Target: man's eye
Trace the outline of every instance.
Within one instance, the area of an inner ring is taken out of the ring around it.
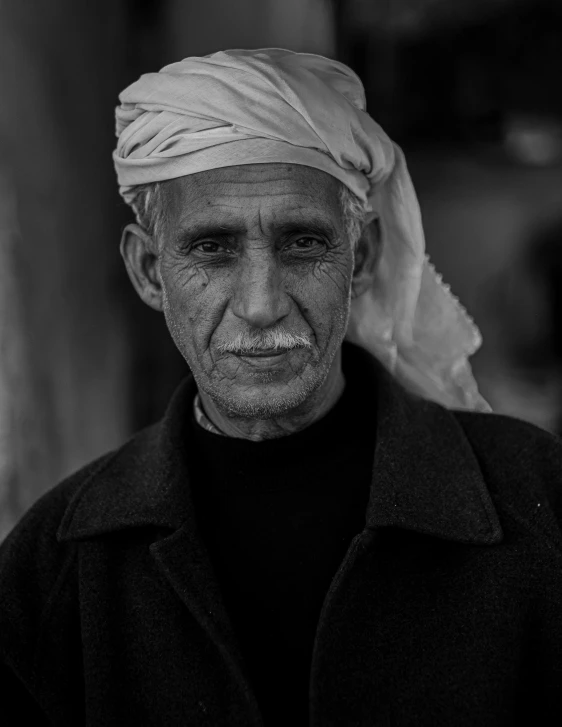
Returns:
[[[211,254],[221,252],[225,250],[224,245],[218,242],[212,241],[203,241],[194,245],[193,248],[204,253]]]
[[[325,245],[321,240],[315,238],[309,237],[302,237],[295,240],[287,246],[293,249],[307,251],[316,249]]]

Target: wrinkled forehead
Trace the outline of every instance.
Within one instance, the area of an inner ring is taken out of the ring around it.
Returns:
[[[203,216],[220,214],[259,213],[278,215],[286,213],[319,214],[338,221],[340,215],[339,194],[342,183],[326,172],[303,165],[279,163],[265,163],[223,167],[177,178],[166,183],[166,204],[169,216],[179,223],[187,215],[191,216],[195,213]]]

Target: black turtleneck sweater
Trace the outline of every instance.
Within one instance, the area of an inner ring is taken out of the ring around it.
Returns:
[[[301,432],[273,440],[256,442],[214,434],[200,427],[192,415],[191,432],[198,454],[189,471],[196,514],[203,539],[209,550],[232,624],[235,629],[266,726],[281,725],[294,727],[308,724],[308,688],[313,645],[320,612],[331,582],[354,536],[364,530],[375,443],[375,383],[363,380],[344,360],[345,390],[336,405],[323,418]]]

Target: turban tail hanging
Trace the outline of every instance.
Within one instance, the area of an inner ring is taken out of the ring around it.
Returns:
[[[232,50],[170,64],[157,73],[146,74],[122,92],[116,114],[117,146],[113,156],[122,195],[129,204],[134,198],[136,185],[166,180],[216,168],[245,164],[277,162],[301,164],[321,170],[340,180],[362,200],[368,221],[378,216],[384,240],[374,286],[352,302],[347,338],[371,352],[409,389],[452,408],[491,410],[477,389],[468,360],[481,344],[479,331],[427,259],[419,204],[401,151],[367,113],[363,86],[354,72],[345,65],[321,56],[278,49],[254,50]]]

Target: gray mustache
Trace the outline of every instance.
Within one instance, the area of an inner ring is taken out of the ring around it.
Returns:
[[[251,353],[263,350],[288,350],[296,348],[310,348],[312,345],[310,339],[304,335],[292,333],[283,329],[269,330],[253,333],[239,333],[232,341],[217,344],[218,351],[222,353],[235,353],[240,354],[247,353]]]

